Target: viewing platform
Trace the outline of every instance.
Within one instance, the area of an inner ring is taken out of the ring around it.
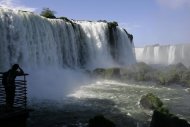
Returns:
[[[26,76],[29,74],[23,74],[22,76],[18,76],[16,80],[15,79],[15,84],[16,88],[15,91],[15,95],[13,107],[11,110],[7,111],[6,104],[6,96],[5,89],[2,83],[2,80],[3,74],[4,73],[0,72],[0,127],[26,127],[26,121],[29,115],[29,111],[27,108],[27,85]]]

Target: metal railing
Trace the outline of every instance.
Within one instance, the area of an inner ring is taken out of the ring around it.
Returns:
[[[26,75],[27,75],[29,74],[24,74],[21,76],[19,76],[19,81],[17,78],[15,81],[15,85],[16,87],[15,91],[15,95],[13,107],[16,108],[22,109],[26,109],[27,105],[27,86]],[[6,105],[6,96],[5,89],[2,83],[2,80],[3,74],[4,73],[0,72],[0,105]]]

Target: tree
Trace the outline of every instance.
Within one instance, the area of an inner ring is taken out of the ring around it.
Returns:
[[[53,11],[48,8],[43,8],[42,13],[41,11],[40,15],[47,18],[52,18],[52,19],[56,18],[54,14],[55,14],[55,11]]]

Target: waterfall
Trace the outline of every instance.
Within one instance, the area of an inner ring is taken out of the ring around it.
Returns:
[[[67,22],[62,19],[48,19],[35,14],[31,12],[10,10],[11,9],[4,9],[0,8],[0,36],[1,34],[0,43],[0,69],[9,68],[13,63],[18,63],[22,66],[29,68],[45,68],[49,67],[66,68],[86,68],[91,69],[99,67],[103,67],[124,66],[130,64],[135,63],[136,59],[133,51],[134,45],[130,40],[125,30],[117,26],[111,27],[110,28],[109,23],[101,22],[79,21],[73,21]]]
[[[135,48],[137,61],[141,61],[144,62],[148,64],[158,64],[167,65],[181,63],[188,67],[190,66],[190,51],[189,53],[190,48],[190,44],[180,44],[176,45],[158,45],[146,46],[143,48]]]
[[[136,61],[134,50],[134,46],[131,35],[127,33],[127,31],[112,23],[101,21],[97,22],[85,21],[79,21],[60,19],[48,19],[30,12],[0,8],[0,71],[7,71],[14,63],[18,63],[22,67],[25,72],[31,74],[27,77],[28,81],[29,97],[33,97],[50,99],[58,99],[63,97],[77,88],[82,85],[88,84],[90,77],[84,73],[84,70],[92,70],[96,68],[103,68],[124,66],[135,63]]]

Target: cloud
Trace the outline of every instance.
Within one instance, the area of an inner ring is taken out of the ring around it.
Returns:
[[[161,6],[170,7],[168,8],[175,9],[185,7],[190,7],[190,0],[156,0]]]
[[[21,4],[19,0],[14,0],[14,3],[13,0],[0,0],[0,7],[13,9],[16,10],[22,10],[34,12],[36,9],[34,8],[27,7]]]

